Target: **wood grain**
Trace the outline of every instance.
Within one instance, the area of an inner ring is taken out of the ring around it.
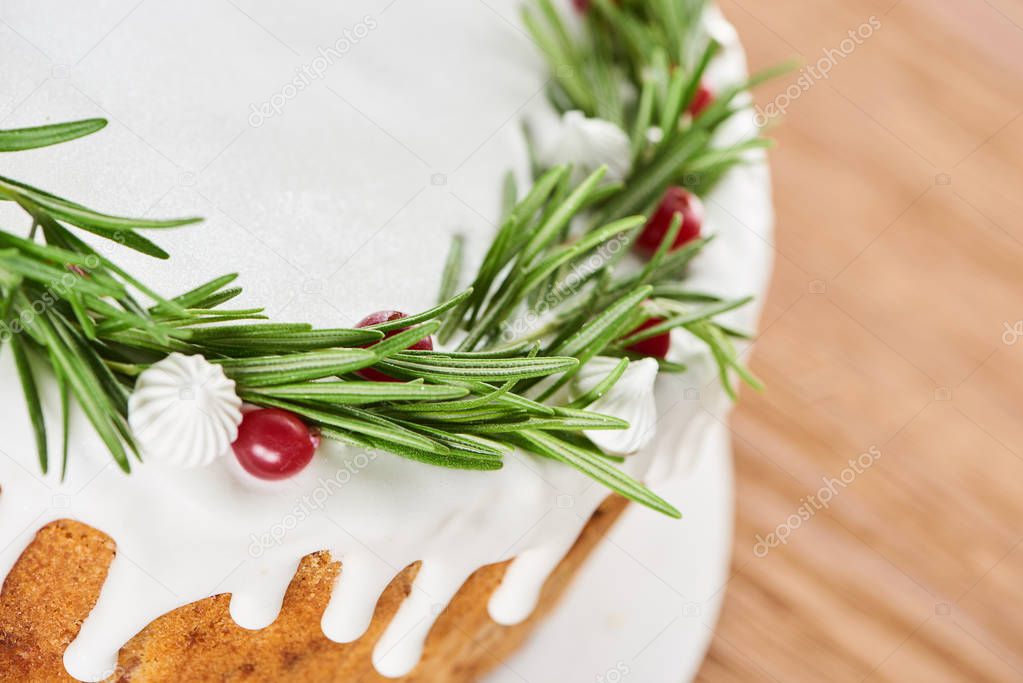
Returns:
[[[1020,416],[1023,338],[1005,331],[1023,316],[1023,3],[1013,0],[964,2],[800,0],[724,0],[722,9],[739,29],[755,68],[795,55],[812,64],[873,16],[881,27],[790,103],[772,160],[778,209],[777,272],[752,365],[769,387],[763,394],[746,393],[733,425],[736,449],[738,517],[732,576],[715,638],[700,681],[1023,681],[1023,422]],[[790,520],[805,500],[872,446],[881,456],[837,491],[827,508]],[[767,550],[754,544],[781,525],[791,529],[786,543]],[[798,75],[759,90],[760,105],[773,101]]]

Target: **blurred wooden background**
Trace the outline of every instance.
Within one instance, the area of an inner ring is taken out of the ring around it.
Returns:
[[[773,157],[778,211],[777,271],[753,365],[770,389],[761,395],[747,393],[735,420],[738,514],[734,564],[721,623],[700,679],[707,681],[1023,681],[1023,419],[1023,252],[1023,3],[1019,0],[860,0],[722,0],[723,9],[742,35],[755,69],[795,55],[811,65],[875,17],[881,27],[835,63],[830,73],[789,104]],[[882,454],[809,519],[788,519],[831,478],[873,446]],[[761,87],[757,102],[771,103],[798,75]],[[785,545],[754,547],[780,524],[792,529]]]

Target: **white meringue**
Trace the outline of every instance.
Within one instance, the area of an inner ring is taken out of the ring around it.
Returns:
[[[604,165],[608,165],[606,179],[613,182],[624,180],[631,171],[631,143],[628,135],[615,124],[601,119],[588,118],[580,111],[570,111],[563,114],[560,124],[540,148],[539,157],[542,164],[548,166],[570,163],[574,165],[577,176],[587,174]]]
[[[235,382],[227,377],[221,367],[210,363],[200,355],[187,356],[179,353],[173,353],[141,373],[129,401],[129,423],[146,460],[178,468],[190,468],[206,465],[225,452],[236,438],[242,417],[240,400],[235,391]]]
[[[589,430],[584,433],[591,441],[610,455],[628,456],[639,451],[650,442],[656,432],[657,413],[654,395],[654,385],[658,371],[658,365],[655,359],[646,358],[631,362],[622,376],[606,394],[589,406],[590,410],[619,418],[629,422],[629,428],[621,430]],[[608,376],[619,362],[618,358],[596,357],[589,361],[579,372],[574,383],[575,392],[580,395],[592,389]]]

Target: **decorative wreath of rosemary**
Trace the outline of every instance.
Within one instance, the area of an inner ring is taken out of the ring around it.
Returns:
[[[509,341],[510,322],[562,291],[571,268],[614,240],[629,245],[668,186],[681,185],[702,195],[749,150],[768,145],[760,136],[721,150],[710,145],[715,130],[740,109],[735,97],[770,74],[728,87],[696,116],[686,114],[718,45],[700,33],[701,0],[594,0],[582,13],[583,30],[574,37],[549,0],[540,0],[525,16],[528,28],[549,59],[553,75],[548,95],[559,111],[576,110],[619,126],[631,139],[632,170],[622,183],[604,182],[604,167],[575,184],[571,166],[541,167],[534,154],[534,184],[521,198],[510,173],[504,188],[504,219],[472,283],[460,294],[462,240],[457,236],[444,270],[440,305],[416,315],[362,329],[315,329],[308,325],[266,323],[262,310],[223,307],[241,292],[229,274],[169,299],[161,296],[79,237],[79,230],[163,260],[169,255],[138,231],[181,227],[200,219],[151,220],[110,216],[1,176],[0,200],[13,201],[32,218],[27,237],[0,230],[0,340],[11,347],[36,435],[41,468],[48,470],[47,436],[36,377],[39,365],[48,365],[63,397],[63,473],[68,465],[68,411],[72,395],[124,472],[139,451],[127,419],[128,397],[140,372],[171,353],[198,354],[223,367],[245,402],[293,411],[326,437],[444,467],[485,470],[501,468],[503,453],[511,446],[564,462],[632,500],[677,518],[679,511],[627,475],[583,434],[584,430],[625,428],[623,420],[585,410],[621,377],[629,361],[628,346],[680,327],[707,344],[731,393],[733,373],[756,384],[737,359],[731,339],[743,335],[715,322],[714,316],[744,304],[689,291],[681,280],[687,265],[709,241],[702,238],[670,251],[683,219],[678,214],[655,253],[638,273],[615,275],[615,257],[584,273],[536,331]],[[66,142],[99,131],[107,122],[94,119],[0,132],[0,152],[15,152]],[[600,386],[564,405],[544,404],[597,354],[623,358]],[[460,342],[453,351],[416,351],[406,349],[429,335]],[[354,372],[372,366],[405,382],[362,382]],[[663,360],[662,371],[681,371],[684,367]],[[653,317],[664,322],[634,331]]]

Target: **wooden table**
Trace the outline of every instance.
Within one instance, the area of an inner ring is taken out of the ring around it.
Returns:
[[[1023,321],[1023,63],[1023,3],[1018,0],[900,1],[722,0],[724,12],[738,27],[756,69],[795,55],[814,65],[831,48],[832,70],[789,101],[773,158],[778,213],[777,272],[752,364],[769,388],[763,393],[746,392],[734,423],[738,509],[733,571],[715,641],[699,678],[706,681],[1023,681]],[[794,74],[757,91],[760,105],[774,101],[799,75]],[[842,42],[873,18],[881,25],[845,55]],[[846,477],[816,498],[824,480]],[[875,449],[859,468],[847,462]]]

